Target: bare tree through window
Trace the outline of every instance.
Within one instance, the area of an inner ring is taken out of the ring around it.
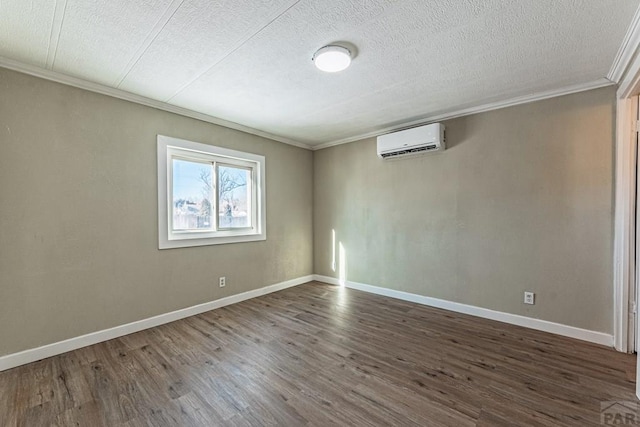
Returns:
[[[212,192],[200,191],[200,182],[199,178],[204,173],[213,169],[210,163],[193,162],[181,159],[173,159],[173,230],[200,230],[213,228],[212,205]]]
[[[227,228],[246,227],[250,226],[250,219],[248,215],[248,202],[249,204],[247,183],[250,179],[250,171],[240,168],[220,165],[218,168],[217,182],[218,190],[218,206],[219,224],[221,228]],[[208,169],[207,171],[201,171],[200,178],[203,185],[202,190],[203,194],[212,194],[212,183],[211,174]],[[211,212],[211,206],[209,206],[209,212]]]

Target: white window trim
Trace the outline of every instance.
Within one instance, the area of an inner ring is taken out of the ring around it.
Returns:
[[[166,136],[157,135],[158,198],[158,241],[159,249],[165,249],[223,244],[266,240],[266,203],[265,180],[265,156],[258,155],[185,140]],[[255,212],[252,208],[252,228],[229,230],[182,232],[173,232],[170,228],[169,212],[172,202],[170,192],[171,188],[171,157],[177,153],[187,154],[193,158],[200,158],[204,159],[208,156],[224,157],[229,161],[224,164],[243,166],[253,168],[255,172],[253,178],[253,196],[251,203],[255,203]]]

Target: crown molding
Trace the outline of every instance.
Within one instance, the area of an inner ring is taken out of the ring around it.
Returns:
[[[603,78],[588,83],[568,86],[556,90],[546,91],[458,110],[454,110],[434,116],[430,116],[338,140],[312,145],[304,143],[202,113],[107,86],[24,63],[0,56],[0,67],[96,93],[108,96],[176,114],[273,140],[301,148],[314,151],[377,136],[395,131],[430,123],[494,110],[599,88],[615,84],[612,80]]]
[[[546,91],[504,100],[452,111],[407,122],[342,139],[319,144],[310,148],[315,151],[364,139],[378,136],[389,133],[435,122],[486,112],[533,102],[546,99],[567,95],[614,85],[615,83],[605,78],[602,78],[591,82],[568,86],[558,89]]]
[[[608,79],[617,84],[620,83],[630,63],[635,56],[640,45],[640,6],[634,14],[632,21],[628,28],[622,43],[617,53],[607,77]]]
[[[112,97],[176,114],[251,134],[309,150],[312,149],[309,145],[290,139],[236,123],[202,113],[149,98],[129,92],[60,73],[6,58],[0,56],[0,67],[19,72],[69,86]]]
[[[617,95],[618,99],[623,99],[628,98],[640,92],[640,55],[637,55],[631,62],[627,70],[618,86]]]
[[[614,63],[614,67],[618,63],[617,71],[619,71],[619,80],[615,81],[618,83],[618,90],[617,94],[619,99],[627,98],[640,92],[640,8],[639,8],[629,29]],[[619,57],[625,57],[620,60]]]

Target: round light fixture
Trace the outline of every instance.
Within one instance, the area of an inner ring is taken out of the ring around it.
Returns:
[[[328,45],[315,52],[312,59],[316,67],[321,70],[327,72],[338,72],[348,68],[351,62],[351,53],[348,49],[341,46],[333,45]]]

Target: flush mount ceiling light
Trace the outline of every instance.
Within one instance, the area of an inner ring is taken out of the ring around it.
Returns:
[[[315,52],[312,59],[316,67],[321,70],[327,72],[338,72],[348,68],[351,62],[351,53],[347,48],[336,45],[328,45]]]

